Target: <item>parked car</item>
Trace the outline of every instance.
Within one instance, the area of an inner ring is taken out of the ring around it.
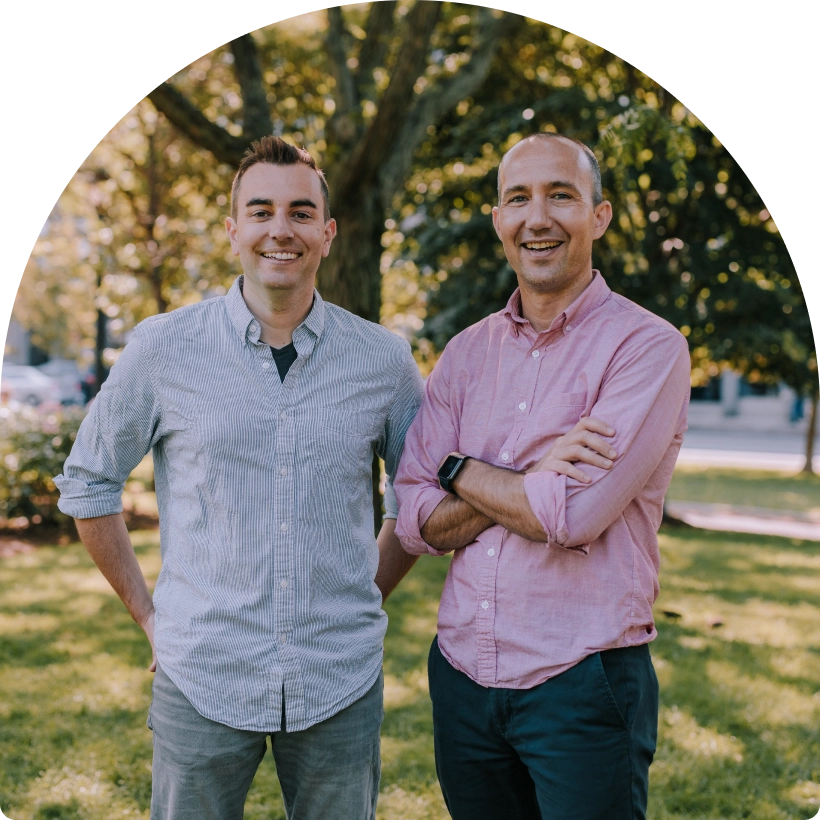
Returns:
[[[74,404],[84,405],[86,401],[82,387],[82,381],[83,377],[80,369],[75,361],[64,359],[55,359],[40,365],[37,369],[58,383],[60,394],[60,402],[65,405]]]
[[[4,400],[36,405],[46,402],[60,403],[60,388],[56,381],[43,373],[35,367],[9,364],[4,364],[2,370],[2,385],[0,389]]]

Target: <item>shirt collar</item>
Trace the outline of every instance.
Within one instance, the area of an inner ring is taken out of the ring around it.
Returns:
[[[589,286],[560,314],[553,321],[545,333],[553,332],[562,328],[567,332],[576,326],[593,310],[607,301],[611,294],[610,290],[599,271],[593,269],[593,279]],[[501,313],[510,323],[512,329],[517,334],[527,328],[531,328],[530,322],[521,315],[521,297],[520,288],[516,288]]]
[[[244,275],[239,275],[225,297],[226,308],[233,327],[237,333],[244,342],[258,343],[261,335],[261,326],[247,306],[242,294]],[[294,332],[303,327],[309,331],[317,339],[321,337],[325,324],[325,307],[324,302],[319,293],[314,289],[314,298],[312,308],[305,319]]]

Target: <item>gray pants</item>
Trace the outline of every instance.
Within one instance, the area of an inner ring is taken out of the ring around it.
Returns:
[[[153,734],[153,750],[151,820],[242,820],[247,792],[266,750],[267,733],[235,729],[202,717],[160,668],[156,670],[149,721]],[[328,719],[299,732],[278,731],[270,734],[273,754],[289,820],[374,820],[380,773],[379,735],[383,714],[383,674],[365,696]]]

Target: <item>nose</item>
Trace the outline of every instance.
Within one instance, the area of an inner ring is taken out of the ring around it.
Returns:
[[[283,209],[279,209],[274,213],[272,217],[268,222],[268,230],[269,236],[273,239],[282,241],[292,238],[294,234],[292,228],[287,211]]]
[[[549,202],[546,197],[534,197],[531,201],[527,210],[526,227],[531,230],[535,231],[549,229],[552,225],[552,221]]]

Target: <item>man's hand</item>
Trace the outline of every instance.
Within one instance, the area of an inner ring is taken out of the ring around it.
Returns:
[[[584,483],[589,483],[591,478],[575,465],[579,462],[587,463],[603,469],[611,469],[617,454],[610,444],[595,434],[611,437],[616,431],[604,422],[590,417],[585,417],[580,420],[570,432],[558,438],[547,453],[532,467],[527,472],[554,471]]]
[[[153,608],[149,615],[143,622],[139,624],[144,631],[150,643],[152,650],[152,661],[149,667],[149,671],[156,672],[157,662],[154,640],[154,632],[155,612]]]

